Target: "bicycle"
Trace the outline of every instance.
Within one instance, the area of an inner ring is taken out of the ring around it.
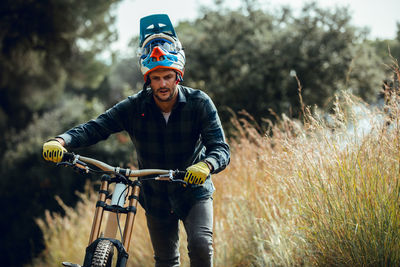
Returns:
[[[95,159],[78,155],[73,153],[64,153],[62,161],[56,165],[72,167],[79,172],[87,174],[91,173],[96,174],[102,174],[101,183],[90,235],[88,244],[85,255],[84,261],[82,266],[76,263],[62,262],[62,266],[77,267],[111,267],[114,253],[114,246],[118,252],[116,267],[125,267],[129,256],[128,252],[130,244],[140,191],[142,181],[147,180],[157,180],[183,183],[184,186],[188,185],[183,179],[186,172],[177,170],[148,169],[136,170],[114,167]],[[103,216],[105,211],[115,213],[116,217],[110,215],[104,232],[100,232],[103,221]],[[120,225],[119,218],[119,214],[126,214],[126,218],[123,233]],[[114,238],[119,228],[121,240]],[[116,183],[110,194],[110,185]],[[136,177],[136,179],[129,179],[132,177]]]

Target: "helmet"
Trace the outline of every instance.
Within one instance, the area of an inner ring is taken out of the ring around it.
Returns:
[[[149,73],[154,70],[162,68],[167,69],[171,69],[177,72],[179,81],[181,81],[184,73],[185,55],[183,48],[176,34],[168,15],[164,14],[158,14],[156,15],[152,15],[142,18],[140,22],[140,40],[138,52],[139,61],[139,65],[145,81],[148,82],[147,78]]]

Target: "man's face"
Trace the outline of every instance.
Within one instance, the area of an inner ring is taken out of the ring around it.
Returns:
[[[150,87],[152,88],[154,97],[161,102],[168,102],[174,99],[177,93],[177,88],[176,75],[175,71],[167,69],[158,69],[153,71],[149,74],[150,82]]]

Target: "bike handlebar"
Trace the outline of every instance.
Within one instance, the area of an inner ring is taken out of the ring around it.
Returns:
[[[128,169],[117,167],[111,166],[101,161],[92,158],[86,157],[72,153],[66,152],[63,156],[62,162],[59,163],[59,165],[69,165],[77,168],[88,173],[92,171],[87,164],[95,166],[103,171],[108,172],[114,173],[121,174],[127,177],[139,177],[153,175],[157,176],[154,180],[162,180],[173,181],[177,180],[184,183],[183,178],[186,172],[177,170],[151,169],[134,170],[127,168]]]

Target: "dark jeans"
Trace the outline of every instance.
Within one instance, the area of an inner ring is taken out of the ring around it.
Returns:
[[[204,200],[201,200],[192,207],[188,215],[183,222],[187,234],[188,244],[188,250],[191,267],[203,267],[212,266],[213,249],[212,245],[213,239],[213,207],[212,198]],[[173,214],[163,219],[155,218],[147,214],[147,223],[154,251],[155,267],[180,266],[179,255],[179,219]]]

